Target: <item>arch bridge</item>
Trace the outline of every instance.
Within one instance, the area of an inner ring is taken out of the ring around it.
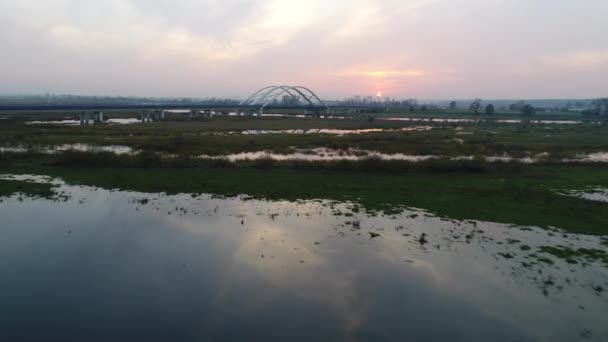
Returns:
[[[324,111],[328,111],[329,107],[310,89],[302,86],[270,86],[261,89],[245,100],[240,103],[238,107],[249,108],[257,108],[262,114],[265,108],[297,109],[303,109],[317,112]]]

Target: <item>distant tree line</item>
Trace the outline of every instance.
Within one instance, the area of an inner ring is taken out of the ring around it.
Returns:
[[[442,110],[442,108],[436,104],[420,104],[417,99],[398,100],[393,98],[387,97],[381,99],[377,97],[367,96],[368,97],[356,96],[331,103],[340,106],[373,106],[393,108],[401,108],[411,112],[421,112]]]
[[[598,98],[593,100],[591,104],[591,109],[586,109],[588,110],[583,111],[583,115],[598,116],[608,116],[608,97],[606,98]]]
[[[526,104],[523,100],[509,106],[509,111],[515,112],[519,112],[525,116],[532,116],[537,112],[537,108],[529,104]],[[482,107],[483,109],[482,100],[478,98],[471,103],[469,107],[469,111],[473,112],[475,115],[479,115]],[[494,104],[491,103],[486,105],[484,111],[485,115],[494,115],[496,111],[496,108]],[[453,100],[450,104],[450,108],[455,108],[455,103]]]
[[[376,106],[384,108],[402,108],[407,111],[414,112],[439,111],[469,111],[476,115],[494,115],[498,112],[514,112],[519,113],[524,116],[531,116],[537,113],[550,112],[563,112],[572,111],[583,112],[585,108],[589,108],[590,102],[577,101],[575,102],[569,102],[565,105],[558,102],[554,105],[535,106],[522,100],[516,101],[510,104],[504,104],[499,107],[492,103],[485,104],[482,99],[477,98],[466,107],[461,104],[459,108],[458,102],[453,100],[442,106],[435,103],[419,103],[417,99],[398,100],[388,97],[380,99],[376,97],[369,96],[365,97],[359,96],[355,96],[344,100],[330,102],[332,105],[353,106],[361,105],[368,106]],[[602,112],[606,112],[608,105],[608,101],[598,103],[603,99],[593,100],[594,106],[591,113]]]

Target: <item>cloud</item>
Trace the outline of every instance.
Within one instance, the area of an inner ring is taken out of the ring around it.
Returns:
[[[424,76],[426,73],[420,70],[388,70],[384,71],[358,71],[348,72],[348,74],[357,75],[361,75],[376,78],[402,78],[417,77]]]
[[[0,92],[69,92],[185,96],[245,96],[255,88],[276,83],[309,85],[329,97],[349,96],[356,92],[371,92],[380,88],[394,94],[422,97],[510,97],[551,96],[541,84],[520,95],[521,85],[544,77],[569,74],[570,81],[559,94],[570,92],[577,84],[578,92],[595,92],[608,87],[608,79],[592,71],[605,70],[608,65],[608,45],[602,42],[608,27],[603,14],[608,7],[604,0],[588,0],[584,5],[567,0],[542,1],[531,5],[525,0],[308,0],[0,0],[0,44],[2,51],[0,62]]]
[[[548,66],[556,68],[562,68],[571,71],[592,71],[602,67],[608,66],[608,49],[601,49],[599,50],[587,50],[564,53],[550,56],[545,56],[541,57],[541,61]]]
[[[362,1],[356,3],[348,10],[341,11],[331,20],[335,20],[336,26],[327,36],[327,40],[331,43],[346,42],[354,40],[358,41],[364,39],[366,39],[386,33],[387,27],[387,19],[382,8],[377,2]]]

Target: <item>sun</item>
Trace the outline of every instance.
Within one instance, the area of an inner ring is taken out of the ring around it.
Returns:
[[[383,95],[381,91],[378,91],[376,95],[376,97],[381,98]]]

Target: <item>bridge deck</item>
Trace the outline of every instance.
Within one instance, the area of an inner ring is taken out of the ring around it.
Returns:
[[[0,105],[0,111],[59,111],[63,110],[76,111],[92,111],[115,110],[202,110],[227,109],[232,110],[236,109],[247,110],[259,110],[261,106],[253,105],[223,104],[126,104],[84,104],[80,105],[72,104],[66,105],[59,104],[55,105]],[[291,110],[296,109],[316,111],[321,111],[329,109],[386,109],[382,106],[321,106],[285,105],[269,105],[264,108],[265,111],[272,110]]]

